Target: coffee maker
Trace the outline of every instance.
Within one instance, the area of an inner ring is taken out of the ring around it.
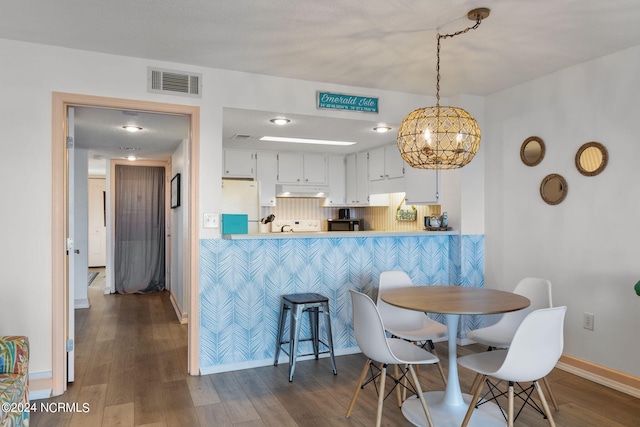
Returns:
[[[339,209],[338,215],[338,219],[350,219],[350,209]]]

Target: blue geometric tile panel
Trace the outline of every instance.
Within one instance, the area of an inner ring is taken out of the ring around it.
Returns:
[[[484,287],[484,235],[387,237],[266,239],[247,240],[201,239],[200,253],[200,367],[204,372],[211,368],[218,370],[226,365],[230,367],[273,359],[274,355],[281,294],[316,292],[329,297],[334,347],[336,351],[357,348],[351,324],[351,303],[349,289],[355,289],[376,298],[380,272],[388,270],[405,270],[416,285],[447,285],[477,287]],[[462,316],[458,337],[465,338],[468,330],[478,327],[482,316]],[[304,320],[301,334],[309,335],[308,322]],[[432,315],[437,320],[445,322],[443,315]],[[300,352],[309,352],[311,348],[306,348],[301,344]]]

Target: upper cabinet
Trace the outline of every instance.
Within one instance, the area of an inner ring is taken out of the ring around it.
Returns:
[[[278,153],[277,157],[278,183],[309,184],[320,184],[325,185],[327,182],[327,170],[326,155],[322,154],[300,153]]]
[[[374,181],[388,179],[402,178],[404,175],[404,163],[395,144],[393,145],[385,146],[370,150],[369,153],[369,180]]]
[[[345,168],[345,157],[338,155],[329,155],[327,158],[327,169],[328,167],[327,183],[329,187],[329,193],[324,202],[323,206],[327,207],[334,206],[345,206],[345,191],[346,187]]]
[[[277,180],[281,183],[292,183],[303,184],[303,157],[302,153],[277,153]]]
[[[304,172],[304,184],[327,184],[327,165],[326,156],[323,154],[303,154]]]
[[[405,204],[427,204],[440,203],[437,196],[438,189],[437,186],[437,171],[430,169],[422,169],[414,168],[405,163]]]
[[[256,155],[256,179],[260,182],[259,191],[259,196],[260,206],[276,206],[276,194],[277,172],[277,164],[278,166],[277,155],[275,152],[258,152]]]
[[[368,173],[368,157],[366,152],[350,154],[346,158],[346,205],[351,206],[367,206],[369,202]]]
[[[373,149],[369,151],[369,194],[376,194],[402,192],[405,190],[405,183],[404,174],[405,164],[395,144]]]
[[[255,178],[256,162],[255,153],[247,150],[224,150],[223,155],[223,177],[244,178]]]
[[[390,179],[400,178],[404,177],[405,171],[405,163],[401,156],[396,144],[385,147],[385,169],[386,177]]]

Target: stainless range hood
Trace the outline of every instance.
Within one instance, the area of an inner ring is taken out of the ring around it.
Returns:
[[[289,185],[285,184],[276,184],[276,197],[286,197],[309,198],[325,198],[328,197],[329,187],[325,186],[301,185],[297,185],[293,184]]]

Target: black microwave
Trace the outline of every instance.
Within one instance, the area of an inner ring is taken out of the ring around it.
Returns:
[[[357,219],[328,219],[328,231],[363,231],[363,226],[361,220]]]

